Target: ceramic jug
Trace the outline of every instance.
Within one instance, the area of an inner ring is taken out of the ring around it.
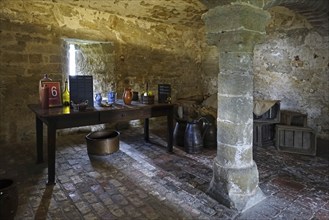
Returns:
[[[124,104],[129,105],[130,105],[133,97],[132,93],[131,88],[125,88],[123,95],[123,99],[122,97]]]
[[[102,98],[101,93],[96,93],[95,98],[96,104],[99,106],[101,106]]]
[[[108,104],[111,104],[115,103],[116,99],[116,92],[112,91],[108,92]]]

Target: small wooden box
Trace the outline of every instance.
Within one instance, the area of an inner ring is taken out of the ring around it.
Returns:
[[[307,114],[304,114],[297,112],[285,110],[283,110],[281,111],[280,124],[287,125],[296,126],[300,126],[305,127],[307,126]]]
[[[275,124],[271,123],[255,123],[254,121],[254,127],[253,142],[253,146],[256,147],[267,147],[274,146],[275,130]]]
[[[141,102],[144,104],[154,104],[154,95],[148,96],[144,96],[142,93],[141,98]]]
[[[292,126],[280,125],[276,125],[276,148],[280,151],[294,153],[309,155],[311,155],[315,156],[316,154],[316,135],[312,129],[311,128],[303,127]]]
[[[274,146],[275,132],[275,124],[271,123],[262,123],[254,122],[253,127],[253,146],[256,147],[265,147]]]

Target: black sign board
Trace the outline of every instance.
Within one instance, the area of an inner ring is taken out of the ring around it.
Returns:
[[[93,80],[92,76],[88,75],[77,75],[75,76],[69,76],[69,77],[70,99],[76,104],[83,102],[87,101],[88,99],[88,106],[90,107],[94,107],[93,98]]]
[[[170,103],[171,95],[171,85],[169,84],[158,84],[158,102],[161,103]]]

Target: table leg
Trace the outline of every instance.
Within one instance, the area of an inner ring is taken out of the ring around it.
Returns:
[[[47,185],[51,185],[55,184],[55,163],[56,145],[56,129],[54,124],[52,123],[54,122],[49,122],[48,125],[48,181]]]
[[[173,116],[174,112],[173,108],[170,108],[170,109],[167,116],[167,122],[168,136],[167,141],[168,139],[167,148],[167,152],[172,153],[173,151],[173,138],[174,124],[174,120]]]
[[[36,115],[36,145],[37,159],[37,163],[42,163],[43,161],[43,123]]]
[[[147,119],[144,119],[144,139],[145,141],[149,141],[149,118],[145,118]]]

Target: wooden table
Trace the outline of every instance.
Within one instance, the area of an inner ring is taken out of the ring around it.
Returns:
[[[48,151],[48,184],[55,184],[55,168],[56,136],[56,130],[60,129],[92,125],[139,119],[144,119],[144,138],[147,142],[149,139],[149,118],[154,117],[167,116],[167,128],[168,132],[167,141],[167,151],[171,153],[173,150],[173,120],[174,104],[164,104],[166,103],[148,105],[142,104],[138,102],[134,102],[130,105],[124,105],[119,101],[111,107],[100,107],[88,108],[84,111],[79,112],[69,108],[70,107],[58,107],[46,109],[42,109],[40,105],[36,104],[29,104],[28,106],[35,115],[36,129],[36,139],[37,163],[43,163],[43,123],[47,125]]]

